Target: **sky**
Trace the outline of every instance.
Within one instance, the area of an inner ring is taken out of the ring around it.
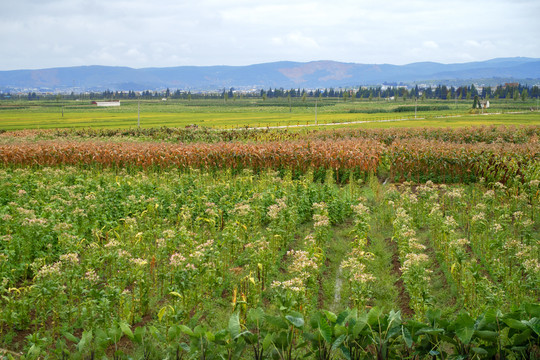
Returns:
[[[153,67],[225,65],[245,65],[287,60],[300,62],[327,60],[368,64],[405,64],[424,61],[457,63],[518,56],[540,58],[540,0],[534,0],[339,0],[284,0],[259,1],[251,0],[159,0],[2,0],[0,11],[0,70],[31,69],[87,65],[126,66],[136,68]]]

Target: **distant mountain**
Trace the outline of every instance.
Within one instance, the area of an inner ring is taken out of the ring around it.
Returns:
[[[514,58],[500,58],[479,62],[448,64],[429,62],[422,62],[405,65],[344,63],[332,61],[316,61],[304,63],[286,61],[243,66],[189,66],[135,69],[127,67],[93,66],[70,67],[30,70],[0,71],[0,91],[26,91],[30,90],[53,91],[124,90],[153,90],[165,88],[187,90],[213,90],[233,87],[238,88],[322,88],[367,85],[430,82],[460,84],[469,84],[476,79],[497,84],[503,81],[516,80],[526,81],[530,84],[540,81],[540,59],[518,57]]]

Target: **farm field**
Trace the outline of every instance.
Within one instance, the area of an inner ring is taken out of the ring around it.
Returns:
[[[528,359],[540,356],[540,224],[538,218],[540,195],[540,128],[533,113],[478,116],[474,119],[499,119],[507,126],[439,127],[404,126],[399,128],[345,127],[332,129],[214,130],[202,127],[95,128],[5,131],[0,136],[0,356],[17,358],[276,359],[311,359],[492,358]],[[375,114],[348,113],[353,116],[371,116]],[[468,118],[455,118],[470,126]],[[33,111],[19,110],[27,117]]]
[[[194,124],[217,129],[229,129],[247,127],[287,126],[308,125],[313,126],[318,125],[336,124],[352,122],[369,122],[362,124],[349,124],[345,126],[375,127],[399,126],[403,127],[420,126],[445,126],[455,127],[472,125],[510,125],[525,124],[536,125],[540,124],[540,116],[533,101],[516,103],[496,100],[486,114],[470,114],[470,101],[451,102],[427,100],[423,103],[419,103],[415,121],[415,102],[371,101],[342,102],[332,99],[319,102],[316,120],[314,100],[305,103],[298,99],[291,108],[285,100],[266,103],[262,100],[242,100],[226,103],[217,100],[177,101],[164,102],[147,100],[141,102],[141,112],[140,125],[144,128],[165,126],[170,127],[183,127]],[[138,108],[137,101],[121,101],[122,106],[113,108],[96,108],[85,102],[67,101],[63,103],[40,101],[3,101],[0,105],[0,130],[72,128],[136,128],[138,119]]]

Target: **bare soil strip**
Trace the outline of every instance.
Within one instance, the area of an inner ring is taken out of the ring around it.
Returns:
[[[390,249],[392,250],[392,272],[399,280],[396,281],[395,285],[397,288],[399,293],[398,300],[398,304],[400,308],[402,315],[406,317],[412,317],[414,314],[413,310],[410,307],[410,298],[408,292],[406,291],[402,278],[401,280],[402,273],[400,269],[401,265],[399,259],[397,248],[397,244],[390,239],[392,238],[385,238],[385,241]]]

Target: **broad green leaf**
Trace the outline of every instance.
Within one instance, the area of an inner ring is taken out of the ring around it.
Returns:
[[[249,322],[257,323],[261,324],[264,320],[265,314],[263,309],[262,308],[258,308],[256,309],[251,309],[248,311],[247,318]]]
[[[72,334],[68,332],[65,332],[64,335],[68,340],[74,342],[74,343],[78,343],[80,340],[80,339],[76,337]]]
[[[532,335],[532,330],[528,328],[526,330],[520,333],[513,336],[512,335],[511,341],[513,345],[517,346],[522,345],[530,341],[531,333]]]
[[[334,327],[334,334],[337,338],[338,337],[344,334],[347,334],[347,329],[345,326],[337,324]]]
[[[474,333],[474,327],[475,321],[466,313],[461,313],[456,319],[454,324],[455,326],[455,331],[456,335],[460,341],[464,344],[469,344]]]
[[[423,328],[419,330],[418,330],[416,334],[421,335],[419,334],[436,335],[441,334],[445,332],[445,330],[441,328]]]
[[[119,323],[121,329],[123,334],[125,334],[128,338],[133,339],[134,336],[132,331],[130,327],[126,322],[123,321]]]
[[[188,327],[184,325],[179,325],[180,330],[185,334],[189,336],[195,336],[195,333]]]
[[[528,321],[524,321],[523,323],[530,327],[539,337],[540,335],[540,318],[532,318],[532,319]]]
[[[168,340],[171,341],[176,340],[179,336],[181,332],[181,326],[174,324],[168,330]],[[151,331],[153,330],[151,329],[150,329]]]
[[[324,319],[321,319],[318,324],[318,328],[319,332],[323,338],[328,344],[332,344],[332,329]]]
[[[336,324],[342,325],[345,321],[349,315],[349,311],[345,310],[346,311],[341,312],[338,316],[335,322],[336,322]]]
[[[382,311],[381,309],[377,307],[372,307],[368,313],[367,318],[367,323],[371,326],[378,323],[380,316],[381,318]]]
[[[388,316],[389,322],[389,327],[394,327],[401,324],[401,311],[394,312],[396,311],[392,310],[391,310]]]
[[[432,326],[440,320],[442,313],[443,312],[439,309],[428,309],[426,312],[426,316],[428,320],[431,324]]]
[[[358,337],[358,336],[367,325],[365,321],[358,321],[354,326],[352,330],[352,333],[355,338]]]
[[[340,345],[340,351],[341,349],[342,353],[346,360],[351,360],[351,357],[350,350],[346,347],[342,345],[341,347]]]
[[[475,336],[483,340],[488,341],[494,342],[495,341],[498,339],[499,335],[498,333],[494,331],[482,330],[478,331],[478,330],[474,332],[474,336]]]
[[[407,346],[407,347],[411,348],[413,343],[412,337],[410,332],[406,327],[402,325],[401,327],[402,329],[402,336]]]
[[[81,338],[81,339],[77,345],[77,348],[79,352],[81,352],[85,349],[87,345],[91,343],[93,337],[92,330],[85,330],[82,335]]]
[[[471,350],[475,353],[481,355],[487,355],[489,354],[487,350],[484,349],[479,347],[472,347]]]
[[[326,317],[330,322],[335,323],[337,319],[337,315],[332,312],[325,310],[323,310],[324,313]]]
[[[302,315],[298,316],[286,315],[285,318],[295,327],[300,329],[301,328],[304,326],[304,319],[300,316]]]
[[[240,334],[241,329],[240,327],[239,314],[237,311],[230,316],[229,321],[228,328],[231,338],[234,339]]]
[[[526,329],[527,329],[527,325],[523,324],[522,322],[512,318],[503,318],[502,321],[508,326],[513,329],[522,331]]]
[[[137,327],[134,332],[134,341],[139,344],[141,344],[143,340],[144,336],[146,332],[146,327],[142,326],[141,327]]]
[[[540,304],[535,304],[527,303],[522,305],[523,308],[529,316],[533,317],[540,318]]]
[[[340,347],[345,340],[346,339],[346,335],[341,335],[336,339],[332,345],[331,351],[335,351],[336,349]]]
[[[268,333],[265,337],[262,344],[263,346],[263,350],[267,350],[271,345],[273,341],[273,335],[270,333]]]
[[[201,326],[202,325],[197,325],[193,330],[194,335],[198,337],[201,337],[205,335],[206,331],[205,327]]]

